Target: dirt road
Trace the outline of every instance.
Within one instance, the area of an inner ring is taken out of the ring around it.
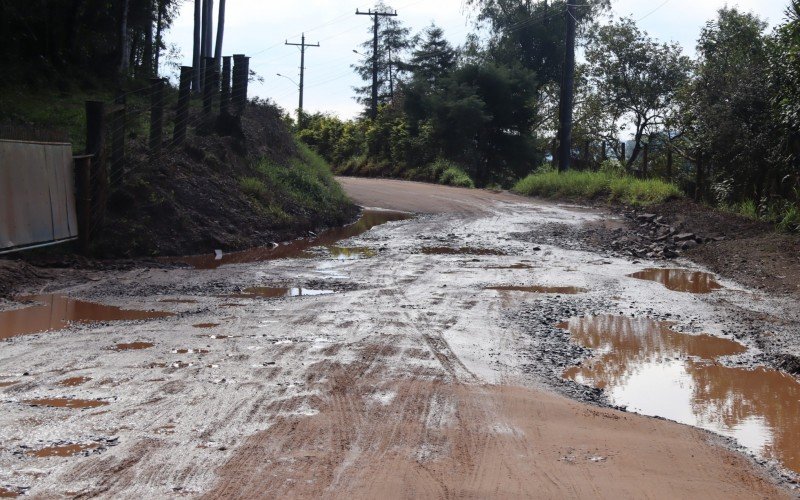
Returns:
[[[338,244],[351,252],[328,246],[302,258],[223,265],[215,269],[152,269],[95,273],[76,285],[67,273],[37,294],[57,293],[127,309],[169,311],[173,316],[135,321],[75,324],[63,330],[9,337],[0,348],[0,493],[24,492],[35,497],[152,497],[528,498],[778,498],[796,495],[788,480],[782,483],[724,439],[699,428],[613,409],[599,391],[561,378],[563,370],[592,354],[557,324],[580,315],[620,314],[662,319],[670,313],[678,330],[724,336],[733,326],[732,308],[771,308],[769,300],[722,279],[723,289],[700,297],[627,276],[650,265],[546,244],[534,244],[519,235],[546,224],[613,224],[605,214],[582,208],[546,204],[510,195],[383,180],[342,179],[347,192],[361,205],[415,212],[414,218],[386,223]],[[756,363],[759,353],[749,344],[718,364]],[[582,289],[578,295],[514,291],[528,285]],[[788,463],[784,455],[765,455],[763,464]],[[21,326],[0,322],[6,333]],[[65,407],[54,407],[59,398],[73,401]],[[781,418],[791,422],[791,406]]]

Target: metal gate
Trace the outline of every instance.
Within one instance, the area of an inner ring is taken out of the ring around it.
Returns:
[[[75,198],[75,185],[71,144],[57,143],[0,140],[0,254],[73,240],[77,238],[78,232]]]

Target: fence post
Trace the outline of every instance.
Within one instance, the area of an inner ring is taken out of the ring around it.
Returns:
[[[668,145],[667,154],[667,176],[668,180],[671,180],[673,175],[673,153],[671,145],[672,144]]]
[[[194,71],[192,67],[182,66],[180,72],[179,93],[173,135],[173,144],[180,145],[185,142],[188,124],[192,77]]]
[[[215,63],[213,57],[204,57],[203,94],[203,112],[204,122],[207,124],[211,123],[213,111],[213,100],[215,91],[214,78]]]
[[[164,93],[164,80],[160,78],[154,78],[150,80],[152,88],[151,93],[150,139],[149,144],[151,153],[156,155],[161,153],[163,138]]]
[[[231,97],[231,57],[228,56],[223,57],[221,89],[220,109],[220,113],[227,116],[229,113],[229,109]]]
[[[601,159],[601,163],[605,162],[608,158],[607,151],[607,145],[606,141],[602,141]]]
[[[91,237],[91,206],[92,202],[91,193],[91,163],[92,155],[73,156],[76,186],[76,206],[79,237],[79,250],[83,255],[88,254]]]
[[[583,154],[583,169],[586,170],[590,170],[589,166],[590,152],[590,142],[588,139],[584,141]]]
[[[627,154],[626,149],[626,144],[625,142],[621,142],[621,162],[625,168],[626,166],[627,168],[626,162],[626,158]]]
[[[92,227],[101,224],[104,218],[108,197],[108,171],[105,153],[105,103],[101,101],[86,101],[86,154],[92,156],[90,175],[90,189],[92,204]]]
[[[126,103],[125,95],[121,94],[115,98],[115,108],[111,115],[110,125],[111,127],[111,178],[116,183],[123,183],[125,172],[125,135]]]
[[[234,54],[232,101],[235,116],[241,117],[247,101],[247,90],[249,74],[249,58],[241,54]]]
[[[557,139],[554,138],[551,143],[551,147],[552,165],[555,166],[558,164],[557,155],[558,157],[558,146]]]

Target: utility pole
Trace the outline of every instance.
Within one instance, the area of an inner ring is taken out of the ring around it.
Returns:
[[[304,86],[305,54],[306,47],[320,47],[320,43],[312,44],[306,44],[304,32],[302,35],[300,44],[285,42],[285,45],[296,46],[300,47],[301,53],[300,75],[299,86],[298,84],[299,92],[298,121],[298,128],[302,127],[303,106]]]
[[[568,0],[565,13],[566,21],[566,45],[560,99],[559,122],[559,173],[570,169],[571,152],[573,111],[574,91],[576,25],[575,10],[576,4],[570,3],[578,0]]]
[[[373,69],[372,67],[373,78],[370,115],[373,120],[377,118],[378,104],[378,55],[379,19],[381,17],[394,17],[398,15],[397,11],[391,12],[381,12],[369,10],[368,12],[360,12],[357,8],[356,15],[364,15],[373,16],[374,20],[373,58]]]

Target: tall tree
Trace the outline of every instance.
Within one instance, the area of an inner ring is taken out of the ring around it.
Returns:
[[[623,130],[633,130],[633,148],[627,163],[630,168],[637,160],[644,147],[644,138],[664,125],[668,113],[673,106],[677,90],[688,81],[691,68],[691,60],[683,55],[680,45],[658,43],[638,28],[632,19],[624,18],[616,22],[596,28],[592,33],[586,52],[586,59],[590,67],[590,83],[614,125],[609,132],[609,137],[619,137]]]
[[[443,30],[433,23],[416,37],[416,45],[407,64],[402,68],[409,71],[414,79],[422,79],[432,87],[436,87],[441,80],[449,75],[456,65],[458,53],[445,38]]]

